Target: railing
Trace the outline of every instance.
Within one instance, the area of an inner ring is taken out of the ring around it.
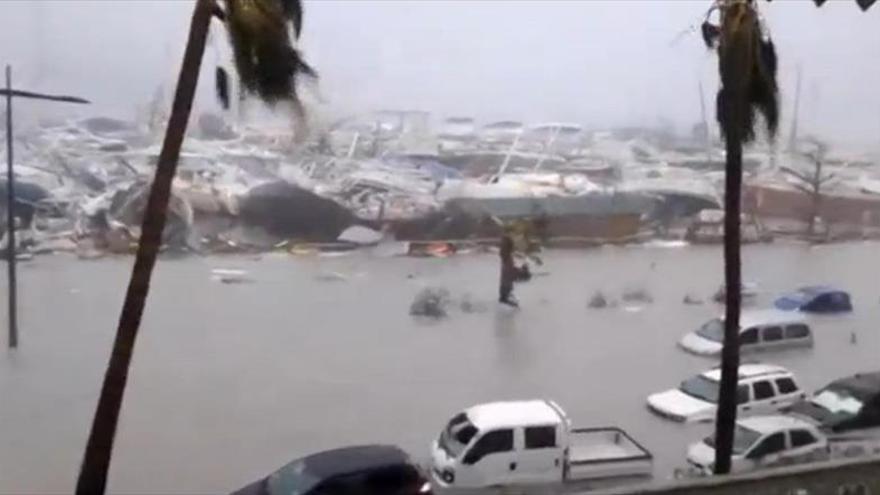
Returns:
[[[862,457],[857,460],[840,460],[808,465],[769,469],[745,475],[701,479],[660,485],[654,484],[634,488],[597,492],[589,492],[593,495],[669,495],[855,495],[880,495],[880,456]]]

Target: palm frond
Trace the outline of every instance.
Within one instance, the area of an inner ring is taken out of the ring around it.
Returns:
[[[763,116],[770,138],[775,137],[779,120],[778,86],[776,80],[778,63],[775,47],[770,39],[763,39],[757,13],[752,3],[744,1],[732,1],[722,6],[722,21],[718,46],[719,66],[722,84],[716,99],[717,117],[722,133],[726,137],[734,133],[745,142],[754,139],[756,111]]]
[[[859,6],[863,11],[867,11],[875,2],[876,4],[876,0],[856,0],[856,1]]]
[[[298,0],[224,0],[226,4],[226,25],[233,53],[233,59],[240,82],[241,90],[244,94],[255,95],[268,104],[273,105],[282,101],[288,101],[296,108],[301,108],[296,85],[299,76],[317,77],[316,71],[308,65],[293,44],[290,34],[290,26],[298,36],[302,23],[302,9]]]
[[[279,0],[285,16],[293,25],[295,36],[298,39],[301,33],[303,13],[302,5],[300,0]]]
[[[230,106],[230,100],[228,76],[225,70],[221,67],[217,67],[215,71],[215,88],[216,94],[224,110],[228,110]]]

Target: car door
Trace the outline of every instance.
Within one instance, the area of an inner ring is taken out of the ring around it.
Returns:
[[[788,464],[801,463],[816,460],[815,457],[822,449],[818,438],[810,431],[806,429],[793,429],[788,432],[790,448],[782,455],[781,462]]]
[[[520,483],[544,483],[559,482],[562,478],[564,458],[562,444],[562,440],[560,436],[559,425],[536,425],[522,428],[523,436],[523,442],[521,447],[517,449],[519,459],[516,478]]]
[[[781,456],[787,448],[786,441],[786,434],[783,430],[769,435],[758,442],[746,455],[746,459],[749,461],[747,466],[743,466],[748,470],[759,469],[759,468],[768,467],[778,464]]]
[[[783,377],[773,380],[777,391],[777,399],[776,408],[779,409],[790,405],[806,396],[794,379],[794,377]]]
[[[812,337],[810,329],[807,325],[799,323],[795,324],[791,324],[786,326],[784,330],[784,339],[788,346],[808,346],[812,345]]]
[[[456,484],[469,487],[477,487],[512,483],[517,466],[515,458],[513,429],[499,429],[485,432],[478,438],[463,456],[461,465],[456,471]]]
[[[752,391],[749,384],[739,384],[737,388],[737,401],[739,413],[744,416],[753,413],[752,396]]]
[[[762,349],[771,350],[777,349],[785,346],[786,342],[784,336],[783,327],[774,325],[760,328],[761,344]]]
[[[758,328],[748,328],[740,333],[740,346],[741,350],[745,351],[754,350],[759,343]]]
[[[752,395],[753,399],[752,404],[753,411],[764,413],[775,411],[778,403],[777,398],[777,394],[772,382],[769,380],[757,380],[752,383]]]

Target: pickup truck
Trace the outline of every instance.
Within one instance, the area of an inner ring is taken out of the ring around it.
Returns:
[[[652,476],[653,456],[624,431],[616,427],[593,428],[573,428],[567,415],[555,402],[547,400],[530,400],[485,403],[468,408],[451,418],[432,445],[432,482],[441,489],[475,489],[493,487],[545,485],[578,482],[603,486]]]

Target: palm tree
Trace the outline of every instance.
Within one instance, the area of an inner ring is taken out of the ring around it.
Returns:
[[[742,174],[742,146],[755,138],[755,112],[760,112],[764,117],[769,137],[774,139],[778,122],[778,87],[776,83],[777,60],[774,45],[759,22],[756,0],[717,0],[709,13],[720,11],[721,23],[719,27],[705,21],[702,32],[708,46],[717,47],[721,85],[717,98],[717,118],[726,146],[724,253],[726,304],[724,339],[721,360],[721,379],[716,422],[716,456],[714,464],[714,474],[727,474],[730,470],[737,407],[736,398],[739,361],[739,321],[741,306],[741,270],[740,233]],[[867,10],[877,0],[855,0],[863,10]],[[818,7],[826,0],[814,0]]]
[[[140,238],[134,266],[126,294],[109,363],[105,375],[76,487],[77,495],[102,495],[105,491],[115,435],[136,339],[148,292],[152,273],[161,244],[172,183],[191,110],[211,20],[213,15],[225,22],[233,48],[237,68],[245,90],[251,91],[268,103],[287,101],[294,105],[294,111],[302,113],[295,91],[296,75],[300,73],[314,74],[291,45],[289,24],[298,32],[301,26],[302,12],[299,0],[224,0],[226,11],[222,10],[213,0],[196,0],[187,43],[165,137],[145,210]]]

